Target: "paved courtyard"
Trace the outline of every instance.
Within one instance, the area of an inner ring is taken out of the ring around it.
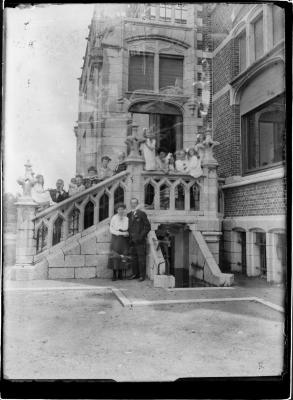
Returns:
[[[277,287],[243,285],[232,289],[215,289],[203,288],[199,290],[171,291],[153,288],[149,280],[142,283],[126,281],[90,280],[70,281],[57,281],[8,282],[4,298],[4,375],[9,379],[113,379],[119,381],[132,381],[173,380],[181,377],[256,376],[280,375],[283,365],[283,313],[263,304],[253,301],[234,301],[233,298],[256,296],[268,301],[273,299],[276,305],[280,302],[282,290]],[[213,302],[157,304],[152,303],[147,306],[124,307],[109,286],[117,289],[135,304],[135,300],[176,300],[217,299]]]

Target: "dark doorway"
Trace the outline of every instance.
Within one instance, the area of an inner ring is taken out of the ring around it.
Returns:
[[[260,274],[262,277],[266,277],[267,273],[266,254],[266,236],[265,232],[256,232],[255,235],[256,238],[255,245],[259,247],[259,254],[260,260],[259,258],[260,266]]]
[[[156,136],[156,147],[158,152],[162,148],[164,151],[173,153],[177,150],[182,149],[183,145],[183,120],[182,115],[178,108],[170,104],[159,101],[155,101],[151,102],[143,102],[132,106],[129,111],[131,112],[133,122],[138,125],[138,133],[140,137],[144,127],[154,132]]]
[[[189,276],[189,237],[190,231],[185,229],[185,224],[181,223],[174,223],[170,224],[161,224],[156,232],[159,243],[166,265],[166,275],[173,275],[175,279],[175,287],[190,287]],[[181,255],[176,254],[177,250]]]
[[[158,139],[157,138],[158,144],[158,150],[160,149],[164,149],[168,152],[173,153],[176,151],[176,132],[175,128],[176,122],[176,116],[170,115],[159,115],[159,131],[157,135]]]
[[[240,231],[239,234],[239,240],[241,248],[241,264],[242,268],[241,270],[242,274],[246,275],[246,269],[247,265],[246,258],[246,232]]]

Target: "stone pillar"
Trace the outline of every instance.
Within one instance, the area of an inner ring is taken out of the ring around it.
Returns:
[[[16,203],[17,209],[17,227],[16,250],[16,266],[28,266],[33,264],[33,257],[36,253],[36,243],[34,237],[34,223],[33,219],[36,212],[37,204],[31,200],[21,200]]]
[[[219,143],[213,140],[210,131],[212,130],[208,129],[206,133],[206,138],[203,142],[203,155],[202,164],[204,176],[203,181],[203,196],[201,196],[201,201],[203,201],[203,211],[208,215],[212,215],[216,217],[218,213],[218,182],[217,171],[218,163],[213,155],[213,148],[219,144]]]
[[[23,192],[22,196],[16,204],[17,208],[17,225],[16,248],[16,265],[12,269],[10,279],[21,280],[33,279],[33,274],[34,270],[33,266],[34,256],[36,253],[36,245],[34,237],[34,223],[33,219],[36,213],[37,203],[34,202],[31,196],[31,189],[34,183],[34,175],[31,164],[28,160],[25,166],[25,174],[24,178],[20,178],[16,181],[22,186]]]
[[[126,203],[127,201],[128,205],[130,200],[133,197],[137,198],[140,204],[144,204],[144,190],[142,173],[143,169],[144,163],[143,157],[139,154],[139,150],[140,140],[136,134],[137,125],[132,125],[132,135],[127,137],[125,143],[129,145],[131,151],[125,161],[129,173],[127,183]]]

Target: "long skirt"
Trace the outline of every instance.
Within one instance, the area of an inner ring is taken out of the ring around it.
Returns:
[[[112,235],[111,245],[110,250],[111,250],[109,258],[108,267],[109,268],[115,270],[122,270],[127,269],[128,265],[126,262],[122,262],[121,254],[122,255],[126,256],[128,254],[129,250],[128,238],[124,237],[125,236]]]

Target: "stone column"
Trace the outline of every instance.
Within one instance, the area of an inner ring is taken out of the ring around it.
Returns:
[[[34,270],[33,266],[34,256],[36,253],[36,243],[34,237],[34,223],[33,219],[36,213],[37,203],[32,200],[31,193],[31,189],[34,183],[34,174],[32,170],[32,166],[28,160],[25,166],[25,174],[24,178],[20,178],[16,181],[22,186],[23,194],[16,204],[17,208],[17,225],[16,248],[16,265],[12,269],[10,279],[23,280],[32,279]]]
[[[204,212],[208,215],[212,215],[216,217],[218,212],[218,182],[217,171],[218,163],[213,155],[213,148],[220,143],[213,141],[210,131],[212,130],[208,129],[206,133],[206,138],[203,142],[203,156],[202,165],[204,174],[203,183],[203,196],[201,196],[201,201],[203,201],[203,208]]]
[[[137,136],[137,126],[132,124],[132,135],[128,137],[125,142],[130,146],[130,152],[128,156],[125,161],[129,174],[127,182],[127,186],[126,201],[129,204],[130,199],[133,197],[137,198],[140,204],[144,204],[144,191],[143,178],[141,174],[143,170],[144,162],[143,157],[139,154],[139,150],[140,140]]]
[[[16,203],[17,209],[17,226],[16,249],[16,266],[20,266],[22,267],[29,266],[33,264],[33,257],[36,253],[36,243],[34,237],[34,223],[33,219],[36,212],[37,204],[31,200],[20,199],[20,201]]]

